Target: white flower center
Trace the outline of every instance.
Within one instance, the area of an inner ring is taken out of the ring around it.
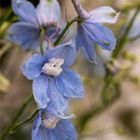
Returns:
[[[44,119],[43,122],[43,126],[47,128],[51,128],[52,129],[56,127],[57,123],[59,120],[59,119],[55,117],[51,117],[47,119]]]
[[[64,62],[64,59],[55,58],[51,58],[47,64],[46,62],[42,68],[42,72],[48,75],[57,77],[58,76],[60,75],[63,70],[62,70],[61,66]]]

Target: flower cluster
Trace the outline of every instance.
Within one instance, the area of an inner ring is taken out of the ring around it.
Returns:
[[[34,51],[34,54],[22,65],[21,69],[24,76],[28,79],[33,81],[32,85],[33,95],[39,111],[38,115],[34,122],[32,129],[32,140],[77,140],[77,134],[75,128],[71,122],[69,118],[74,118],[74,114],[70,115],[68,112],[69,101],[74,98],[80,98],[84,97],[84,88],[79,74],[70,69],[70,66],[74,63],[78,49],[82,47],[85,58],[89,61],[97,63],[96,59],[96,55],[94,45],[95,43],[99,45],[104,49],[109,50],[113,50],[116,44],[116,40],[112,32],[101,24],[105,22],[110,23],[115,23],[119,15],[111,8],[106,6],[98,8],[89,13],[85,11],[77,0],[71,0],[77,12],[78,16],[75,21],[78,23],[77,32],[77,36],[69,36],[68,33],[63,35],[64,31],[70,29],[64,27],[66,22],[61,20],[61,9],[57,0],[41,0],[36,8],[31,3],[26,0],[13,0],[12,5],[14,13],[19,17],[19,22],[13,24],[9,29],[7,39],[19,45],[23,50],[28,51],[26,50]],[[59,44],[55,45],[56,40]],[[68,39],[64,39],[67,35]]]

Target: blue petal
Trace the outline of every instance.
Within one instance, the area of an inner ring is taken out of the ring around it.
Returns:
[[[41,127],[41,116],[40,111],[36,118],[33,124],[32,129],[32,139],[35,140],[37,140],[35,139],[40,140],[38,139],[37,138],[38,134],[39,131]]]
[[[43,109],[46,108],[49,101],[48,93],[47,93],[49,86],[48,88],[49,84],[48,77],[45,75],[40,75],[39,77],[34,79],[33,82],[32,89],[33,87],[33,93],[34,97],[39,109]]]
[[[69,69],[67,69],[65,68],[60,76],[56,78],[56,82],[57,88],[61,93],[63,93],[64,96],[70,98],[80,98],[84,96],[84,89],[83,84],[80,78],[80,75]]]
[[[90,12],[91,17],[90,16],[89,20],[92,19],[93,22],[96,23],[102,23],[100,22],[105,23],[110,23],[111,24],[116,22],[118,18],[120,13],[116,13],[116,11],[110,7],[108,6],[101,6],[103,7],[99,7]]]
[[[71,121],[67,119],[65,120],[60,120],[57,125],[55,129],[51,130],[53,131],[53,135],[56,137],[54,137],[55,139],[53,140],[77,140],[77,134],[76,130],[74,126],[71,122]]]
[[[45,129],[42,125],[42,113],[46,113],[44,111],[46,110],[40,110],[37,117],[36,118],[33,124],[32,129],[32,140],[51,140],[51,135],[52,135],[50,130],[46,128]],[[47,114],[46,115],[50,114],[48,113],[50,112],[46,112]]]
[[[83,47],[83,41],[84,43],[83,38],[83,30],[81,25],[78,25],[77,33],[76,38],[76,47],[77,51],[80,47]]]
[[[94,42],[88,35],[88,34],[84,28],[84,27],[83,25],[79,25],[78,28],[77,36],[76,45],[80,47],[82,47],[83,52],[86,59],[90,62],[92,62],[97,63],[96,58],[97,60],[96,55],[96,54],[94,46]]]
[[[55,139],[51,138],[52,136],[50,135],[52,135],[50,130],[42,127],[38,128],[40,129],[34,128],[32,128],[32,140],[53,140]]]
[[[48,59],[53,58],[59,58],[64,59],[64,64],[65,66],[69,66],[73,64],[75,60],[76,54],[75,49],[73,45],[73,42],[71,41],[65,44],[59,45],[54,48],[48,49],[45,54]]]
[[[49,108],[48,106],[45,110],[46,114],[49,115],[50,114],[56,117],[56,118],[63,119],[74,119],[75,118],[75,114],[68,114],[69,112],[68,111],[64,109],[65,111],[61,113],[56,110],[54,109],[56,108],[52,108],[51,105]]]
[[[94,23],[92,23],[92,21],[90,22],[85,22],[83,27],[84,27],[86,31],[88,36],[90,36],[88,37],[94,40],[94,41],[104,49],[110,51],[114,49],[116,44],[116,40],[111,30],[107,28],[100,24]]]
[[[53,26],[51,26],[46,30],[46,34],[47,38],[51,38],[52,40],[51,36],[57,32],[57,27],[52,25]]]
[[[51,23],[58,22],[61,16],[61,10],[59,4],[57,0],[53,0],[49,1],[45,0],[41,0],[39,4],[36,9],[40,25],[45,25],[49,23]]]
[[[25,0],[12,0],[12,6],[15,13],[17,15],[20,17],[21,21],[24,21],[32,24],[38,26],[37,15],[36,16],[36,11],[33,5],[29,2]]]
[[[89,62],[97,64],[96,49],[95,51],[94,42],[90,40],[82,47],[83,52],[85,57]],[[91,45],[92,43],[92,47]]]
[[[7,39],[21,46],[22,48],[22,49],[26,50],[35,49],[39,46],[39,40],[40,32],[38,28],[37,29],[34,25],[27,23],[23,22],[19,22],[14,24],[9,28],[8,32],[8,36]]]
[[[32,129],[32,140],[57,140],[55,135],[55,131],[54,133],[53,129],[50,129],[43,127],[41,121],[42,121],[41,116],[42,115],[42,111],[45,111],[46,110],[43,110],[39,112],[39,113],[33,124]],[[47,115],[51,112],[46,112],[47,114],[45,115]]]
[[[21,66],[23,67],[21,67],[23,75],[27,77],[28,79],[33,80],[33,79],[38,77],[41,73],[42,71],[42,67],[45,61],[46,61],[44,57],[38,54],[34,54],[30,59],[28,59],[26,63]]]
[[[56,128],[52,129],[48,129],[43,127],[39,127],[39,129],[35,128],[32,129],[32,140],[77,140],[77,133],[75,128],[71,122],[70,120],[60,120],[57,125]]]
[[[66,110],[68,106],[68,99],[62,95],[64,94],[62,93],[57,89],[54,77],[50,77],[49,80],[48,90],[47,93],[50,100],[49,104],[48,102],[47,110],[49,110],[51,112],[55,112],[59,115],[64,115],[64,113]]]

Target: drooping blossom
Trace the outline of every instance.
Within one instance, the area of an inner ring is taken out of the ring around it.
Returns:
[[[46,108],[46,106],[48,110],[55,111],[59,114],[63,115],[63,114],[67,108],[68,104],[70,98],[80,98],[84,96],[84,90],[82,82],[81,82],[79,74],[76,73],[69,68],[73,63],[75,59],[75,49],[73,46],[73,41],[71,41],[66,44],[64,44],[54,47],[56,48],[51,48],[47,50],[43,56],[39,54],[34,54],[22,67],[22,71],[23,73],[28,79],[33,80],[33,85],[32,85],[34,97],[39,109]]]
[[[88,61],[97,63],[96,56],[95,47],[95,43],[102,47],[104,49],[110,51],[114,49],[116,44],[116,40],[111,30],[101,24],[104,23],[108,23],[112,24],[116,22],[118,18],[119,14],[120,13],[116,13],[111,7],[105,6],[97,8],[90,12],[88,12],[84,9],[82,7],[78,0],[72,0],[73,5],[74,5],[79,17],[78,29],[77,32],[76,43],[77,49],[81,47],[85,56],[85,57]]]
[[[40,0],[40,1],[39,5],[35,8],[29,1],[25,0],[12,0],[12,5],[14,13],[19,17],[20,21],[11,25],[11,26],[8,31],[8,40],[9,40],[19,45],[25,50],[37,49],[40,45],[41,41],[41,37],[43,33],[43,41],[42,43],[44,47],[46,47],[48,43],[49,40],[54,41],[55,41],[58,35],[60,34],[61,30],[61,24],[59,24],[61,15],[61,12],[59,4],[57,0]]]
[[[33,124],[32,129],[32,140],[77,140],[77,133],[75,128],[71,121],[67,117],[63,118],[64,117],[58,117],[58,116],[51,113],[46,110],[44,111],[40,111],[38,115]]]

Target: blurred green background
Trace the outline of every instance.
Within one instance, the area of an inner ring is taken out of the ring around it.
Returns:
[[[116,24],[107,26],[111,28],[119,42],[116,47],[123,46],[123,49],[119,53],[119,55],[116,60],[111,58],[111,52],[104,51],[97,47],[96,49],[98,56],[98,65],[91,64],[85,61],[81,53],[79,53],[76,61],[72,68],[80,73],[85,86],[86,97],[81,100],[75,100],[71,102],[71,106],[69,109],[71,112],[76,114],[77,118],[73,121],[77,128],[79,135],[79,140],[140,140],[140,12],[138,13],[132,26],[125,36],[125,40],[121,41],[124,36],[128,26],[136,10],[140,5],[140,1],[138,0],[81,0],[81,2],[85,8],[89,11],[99,6],[109,5],[121,12],[118,22]],[[31,81],[29,81],[20,73],[20,66],[30,54],[21,50],[20,47],[5,40],[7,30],[10,25],[18,20],[12,11],[10,3],[10,0],[0,0],[0,132],[2,132],[9,124],[11,120],[26,98],[32,93],[31,88]],[[31,140],[31,124],[29,124],[17,130],[14,134],[7,137],[7,140]],[[62,8],[62,17],[69,20],[76,16],[76,14],[70,0],[59,0]],[[36,109],[35,103],[32,101],[28,106],[18,121],[26,120]],[[32,0],[35,6],[38,4],[38,0]],[[107,82],[110,83],[108,88],[104,88]],[[75,25],[73,25],[73,30],[75,33]],[[109,78],[105,76],[110,74]],[[102,104],[103,98],[105,102]]]

